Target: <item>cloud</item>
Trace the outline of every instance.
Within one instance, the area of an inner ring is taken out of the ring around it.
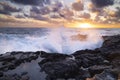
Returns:
[[[34,12],[37,14],[46,15],[44,14],[49,14],[50,13],[50,9],[46,6],[47,7],[37,7],[33,6],[31,10],[29,11]]]
[[[56,14],[52,14],[51,13],[50,18],[59,19],[62,17],[58,14],[54,15]]]
[[[63,6],[63,4],[61,2],[57,1],[55,1],[53,5],[52,3],[50,6],[49,5],[51,12],[58,12]]]
[[[17,18],[25,18],[25,15],[23,13],[19,14],[21,13],[17,14],[12,14]]]
[[[52,28],[53,24],[42,20],[38,20],[30,18],[16,18],[13,16],[8,15],[0,14],[0,27],[28,27],[26,26],[31,27],[44,27],[49,26],[47,27],[51,26]]]
[[[63,2],[60,1],[62,0],[1,0],[0,3],[0,14],[4,14],[4,16],[9,16],[8,18],[4,18],[0,19],[1,22],[6,22],[14,24],[14,23],[16,24],[20,22],[24,23],[25,21],[26,23],[28,22],[24,20],[29,20],[29,19],[35,21],[42,21],[48,23],[55,24],[62,23],[64,21],[68,22],[77,21],[82,21],[80,22],[90,19],[88,20],[94,21],[99,23],[100,22],[110,23],[111,22],[116,22],[120,21],[120,8],[116,8],[116,10],[114,14],[107,12],[113,10],[113,7],[117,3],[120,1],[116,0],[118,2],[116,2],[113,0],[76,0],[76,2],[74,2],[75,0],[72,1],[71,4],[67,4]],[[88,3],[90,3],[90,7],[89,5],[87,6]],[[107,9],[109,10],[107,11],[104,10]],[[108,6],[110,5],[114,5],[112,6]],[[32,21],[30,21],[31,23],[32,25]],[[67,2],[66,0],[65,2]],[[23,20],[21,20],[22,18]]]
[[[50,19],[46,17],[45,17],[42,15],[38,14],[34,12],[30,12],[30,15],[25,16],[28,18],[32,18],[36,20],[48,21]]]
[[[90,19],[90,17],[91,17],[89,13],[84,13],[80,16],[81,18]]]
[[[12,12],[20,12],[21,11],[20,7],[19,9],[14,6],[11,5],[5,2],[0,2],[1,10],[0,8],[0,13],[3,14],[10,14]]]
[[[118,19],[119,17],[120,19],[120,7],[115,8],[118,10],[116,12],[115,15]]]
[[[26,15],[26,17],[33,18],[39,20],[44,20],[49,21],[49,18],[54,19],[60,19],[61,17],[59,14],[59,12],[63,9],[60,9],[64,6],[63,5],[62,3],[58,1],[53,1],[55,2],[50,5],[44,6],[32,6],[32,8],[30,10],[30,15]],[[45,17],[42,16],[47,16]]]
[[[108,5],[113,5],[114,4],[114,0],[91,0],[92,2],[95,6],[100,8],[101,7],[110,6]]]
[[[50,4],[50,0],[11,0],[11,1],[19,4],[30,5],[41,5],[41,6],[45,4]]]
[[[94,12],[98,12],[98,13],[102,11],[103,9],[104,8],[99,8],[97,7],[93,4],[91,4],[89,8],[90,11]]]
[[[71,20],[74,15],[73,11],[68,8],[63,8],[65,9],[61,9],[59,12],[60,17],[65,18],[63,19]]]
[[[83,6],[84,7],[81,1],[77,1],[79,2],[74,2],[72,5],[73,10],[78,11],[79,11],[83,10]]]

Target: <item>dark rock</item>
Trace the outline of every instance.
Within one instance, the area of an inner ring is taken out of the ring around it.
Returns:
[[[7,56],[0,56],[0,61],[9,61],[7,62],[17,59],[15,57]]]
[[[30,79],[29,76],[24,75],[26,76],[22,76],[20,80],[29,80]]]
[[[92,78],[95,74],[100,74],[102,72],[107,69],[111,69],[112,67],[113,66],[101,65],[94,65],[96,66],[92,66],[88,68]]]
[[[29,73],[27,72],[23,72],[22,71],[21,76],[27,75]]]
[[[91,77],[90,73],[88,69],[81,68],[79,71],[79,73],[78,80],[85,80],[87,78]]]
[[[82,66],[86,68],[90,66],[101,64],[104,62],[104,58],[101,56],[99,51],[87,50],[81,50],[83,51],[78,51],[73,54],[74,57],[75,55],[75,58],[78,63],[78,64],[82,64],[79,66]]]
[[[0,72],[0,77],[3,77],[4,73],[3,75],[3,72]]]
[[[23,54],[25,52],[19,51],[16,52],[14,51],[9,54],[14,55]]]
[[[104,42],[102,47],[94,50],[85,50],[77,51],[71,55],[62,54],[58,53],[48,53],[43,51],[31,52],[21,52],[23,51],[7,53],[2,55],[0,55],[0,80],[29,80],[30,78],[31,77],[26,74],[29,74],[25,72],[21,73],[21,75],[16,74],[14,75],[6,75],[5,73],[15,69],[17,69],[18,66],[22,64],[22,65],[26,65],[26,62],[32,64],[30,63],[36,62],[34,63],[38,63],[41,68],[41,70],[48,74],[47,75],[46,80],[54,80],[59,79],[59,80],[63,79],[63,80],[67,79],[80,80],[86,80],[86,78],[93,77],[91,80],[116,80],[119,73],[120,76],[120,35],[116,35],[118,36],[105,36],[103,37],[105,41]],[[85,38],[83,35],[82,38]],[[35,61],[31,62],[33,60]],[[42,58],[42,62],[41,60]],[[39,64],[38,62],[39,60]]]
[[[18,75],[17,74],[13,75],[5,75],[2,77],[0,77],[0,80],[20,80],[22,78]]]
[[[8,66],[8,70],[11,70],[16,68],[17,67],[13,64],[12,64]]]
[[[99,50],[103,53],[101,54],[107,57],[107,58],[111,58],[110,57],[114,58],[116,56],[120,56],[120,35],[116,35],[118,36],[106,36],[102,38],[104,38],[104,42],[101,48]],[[112,57],[112,56],[113,56],[114,57]]]
[[[41,66],[41,70],[42,68],[48,75],[50,77],[53,79],[62,78],[67,78],[76,77],[77,76],[79,72],[79,68],[77,64],[74,60],[68,59],[67,60],[63,60],[56,62],[49,62],[42,64],[44,65],[39,65]]]
[[[118,80],[118,75],[111,72],[112,71],[106,70],[104,71],[100,74],[95,75],[93,79],[96,80]]]
[[[65,59],[66,57],[70,57],[70,55],[62,54],[58,53],[54,53],[50,54],[52,53],[47,53],[43,51],[41,51],[41,56],[40,57],[45,58],[49,59],[47,58],[56,60],[61,59]]]
[[[35,52],[36,55],[40,55],[41,53],[41,51],[39,51]]]

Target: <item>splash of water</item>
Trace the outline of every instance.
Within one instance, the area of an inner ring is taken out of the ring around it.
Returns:
[[[27,35],[23,37],[15,35],[6,34],[4,35],[2,34],[4,38],[1,38],[0,41],[0,49],[1,53],[9,52],[14,51],[42,51],[40,50],[48,52],[54,52],[66,54],[70,54],[78,50],[91,49],[93,49],[98,48],[102,46],[103,40],[100,34],[95,30],[84,30],[68,29],[62,28],[59,28],[55,29],[51,29],[47,35],[43,36],[39,36],[39,34],[36,35],[38,36],[32,35],[34,36],[28,35]]]

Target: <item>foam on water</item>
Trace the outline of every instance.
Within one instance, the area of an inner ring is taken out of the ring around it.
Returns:
[[[7,52],[18,51],[40,51],[53,52],[68,54],[70,54],[78,50],[91,49],[93,49],[98,48],[102,46],[103,40],[100,33],[96,30],[86,30],[88,29],[84,30],[72,29],[56,28],[58,29],[50,29],[48,33],[48,34],[42,36],[38,36],[41,34],[29,35],[25,35],[21,34],[23,35],[11,34],[0,34],[0,36],[3,36],[1,37],[0,38],[0,53],[2,54]],[[88,36],[85,38],[87,39],[81,40],[81,36],[79,35],[84,35]],[[74,35],[76,39],[72,39],[72,35],[74,38]],[[77,37],[79,38],[76,38]]]

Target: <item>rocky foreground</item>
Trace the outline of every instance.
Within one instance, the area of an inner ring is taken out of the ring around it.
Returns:
[[[87,50],[77,51],[74,53],[70,55],[61,54],[57,53],[47,53],[42,51],[32,52],[13,52],[0,55],[0,80],[116,80],[120,79],[120,35],[116,35],[118,36],[104,36],[104,42],[102,47],[94,50]]]

